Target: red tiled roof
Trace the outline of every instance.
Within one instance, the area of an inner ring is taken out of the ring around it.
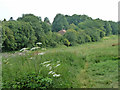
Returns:
[[[59,33],[63,35],[66,33],[66,30],[60,30]]]

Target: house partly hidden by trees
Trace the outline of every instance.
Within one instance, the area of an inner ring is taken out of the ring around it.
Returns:
[[[66,32],[66,30],[60,30],[58,33],[62,35],[64,35]]]

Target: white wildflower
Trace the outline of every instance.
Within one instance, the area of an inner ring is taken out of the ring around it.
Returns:
[[[34,47],[29,50],[33,51],[31,50],[35,50],[41,47]]]
[[[58,64],[54,67],[56,67],[60,66],[60,64]]]
[[[35,43],[39,45],[43,43],[39,42],[37,43]]]
[[[29,59],[34,59],[32,57]]]
[[[50,66],[50,64],[47,64],[46,67]]]
[[[44,55],[45,53],[43,51],[42,53],[38,53],[38,55]]]
[[[60,61],[57,61],[57,63],[60,63]]]
[[[47,74],[55,74],[55,72],[51,71]]]
[[[47,61],[40,64],[45,64],[50,62],[51,61]]]
[[[53,77],[59,77],[61,75],[59,74],[54,74]]]
[[[23,48],[19,51],[25,51],[29,48]]]
[[[53,69],[51,68],[53,67],[49,66],[49,70]]]
[[[52,72],[52,74],[55,74],[55,72]]]
[[[42,48],[41,50],[46,50],[46,48]]]
[[[47,74],[50,74],[54,71],[51,71]]]

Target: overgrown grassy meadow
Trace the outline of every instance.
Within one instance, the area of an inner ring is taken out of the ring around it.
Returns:
[[[108,37],[104,37],[101,41],[97,42],[93,42],[79,45],[78,46],[68,47],[62,46],[58,48],[49,48],[45,50],[40,49],[36,51],[32,51],[22,52],[18,51],[16,52],[2,53],[2,74],[3,88],[118,88],[118,46],[112,46],[113,43],[117,43],[118,41],[118,36],[112,36]]]

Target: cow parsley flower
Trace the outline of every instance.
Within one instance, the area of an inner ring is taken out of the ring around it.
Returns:
[[[39,42],[35,44],[41,45],[43,43]]]
[[[54,74],[53,77],[60,77],[60,74]]]
[[[32,51],[40,48],[41,47],[34,47],[30,49]]]
[[[42,48],[41,50],[46,50],[46,48]]]
[[[55,74],[55,72],[51,71],[47,74]]]
[[[60,63],[60,61],[57,61],[57,63]]]
[[[38,55],[44,55],[45,53],[43,51],[42,53],[38,53]]]
[[[51,61],[47,61],[40,64],[45,64],[50,62]]]
[[[23,52],[21,51],[25,51],[29,48],[23,48],[19,51]]]
[[[47,74],[50,74],[54,71],[51,71]]]
[[[50,66],[50,64],[47,64],[46,67]]]
[[[60,64],[58,64],[54,67],[56,67],[60,66]]]
[[[55,74],[55,72],[52,72],[52,74]]]
[[[49,66],[49,70],[53,69],[51,68],[53,67]]]

